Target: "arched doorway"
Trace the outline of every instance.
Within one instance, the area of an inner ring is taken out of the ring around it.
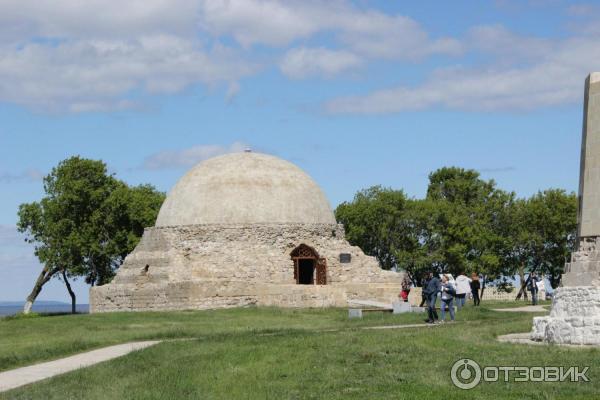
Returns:
[[[291,257],[294,262],[294,278],[297,284],[305,284],[310,285],[312,284],[323,285],[327,284],[326,263],[326,259],[319,256],[315,249],[304,244],[301,244],[291,252]]]

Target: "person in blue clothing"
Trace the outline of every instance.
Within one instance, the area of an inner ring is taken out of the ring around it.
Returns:
[[[424,322],[432,324],[439,320],[435,307],[436,302],[438,294],[441,290],[441,284],[439,279],[435,276],[433,272],[429,272],[429,279],[426,286],[423,288],[423,292],[427,299],[428,315],[428,319]]]

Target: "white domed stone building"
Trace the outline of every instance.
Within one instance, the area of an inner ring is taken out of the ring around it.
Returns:
[[[137,310],[168,310],[201,309],[248,306],[316,307],[345,306],[350,299],[366,299],[391,303],[400,291],[402,274],[381,270],[375,258],[365,255],[360,248],[351,245],[345,240],[343,226],[337,223],[325,195],[314,181],[298,167],[284,160],[269,155],[245,152],[212,158],[191,169],[174,187],[163,204],[154,227],[146,229],[139,244],[127,258],[110,284],[90,288],[90,312]]]

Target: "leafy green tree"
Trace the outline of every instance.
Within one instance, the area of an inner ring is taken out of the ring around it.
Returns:
[[[35,253],[43,267],[25,304],[24,312],[28,314],[33,303],[46,283],[55,276],[64,281],[72,300],[72,311],[75,312],[76,299],[69,283],[69,278],[82,277],[91,285],[108,283],[126,255],[134,248],[143,232],[143,227],[152,225],[165,195],[148,185],[131,188],[108,173],[106,165],[101,161],[72,157],[59,163],[44,180],[45,195],[40,201],[20,205],[18,213],[18,229],[27,235],[26,241],[35,244]]]
[[[337,220],[344,225],[347,239],[353,244],[361,247],[366,254],[376,257],[384,269],[391,269],[397,265],[396,251],[403,249],[406,244],[406,226],[403,214],[407,205],[407,199],[402,191],[397,191],[379,186],[374,186],[357,193],[351,203],[345,202],[336,207],[335,213]]]
[[[526,266],[529,271],[535,271],[546,275],[554,289],[559,286],[564,266],[575,246],[577,223],[577,196],[573,193],[567,194],[564,190],[556,189],[550,189],[537,193],[527,200],[523,209],[522,222],[524,229],[522,241],[525,245],[526,255]]]
[[[504,244],[499,227],[502,223],[502,218],[514,198],[514,194],[497,189],[494,180],[485,181],[481,179],[477,171],[453,167],[444,167],[430,174],[427,199],[433,203],[437,213],[432,229],[436,234],[438,257],[441,271],[456,274],[463,272],[478,272],[490,279],[499,276],[501,269],[501,261],[499,254]]]
[[[419,285],[427,273],[432,270],[440,271],[442,261],[439,256],[439,236],[433,228],[439,213],[435,203],[426,199],[422,200],[409,199],[403,214],[404,236],[403,246],[394,248],[394,254],[398,267],[404,270],[415,285]]]
[[[525,272],[535,271],[547,275],[553,287],[557,287],[566,261],[574,245],[575,238],[577,202],[575,194],[566,194],[563,190],[552,189],[541,192],[528,199],[517,199],[514,192],[508,192],[498,189],[494,181],[481,179],[477,171],[447,166],[431,173],[426,199],[407,199],[403,192],[377,186],[358,192],[352,202],[341,204],[336,210],[337,220],[345,225],[347,238],[352,244],[360,246],[367,254],[375,256],[385,269],[396,268],[404,269],[417,285],[426,271],[449,272],[454,274],[477,272],[489,280],[513,276],[518,273],[524,282]]]

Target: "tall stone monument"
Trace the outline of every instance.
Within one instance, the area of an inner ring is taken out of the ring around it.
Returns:
[[[571,262],[566,264],[561,286],[555,293],[550,316],[534,318],[531,340],[560,344],[600,345],[600,71],[589,74],[585,84],[584,110],[580,172],[577,251],[572,254]]]

